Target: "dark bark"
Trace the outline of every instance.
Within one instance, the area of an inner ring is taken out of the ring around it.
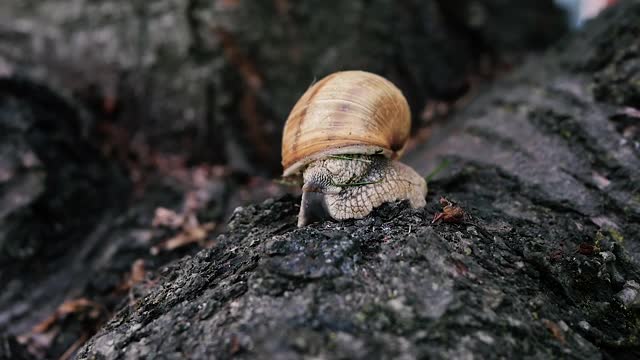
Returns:
[[[149,229],[155,208],[159,206],[178,207],[184,190],[164,185],[161,180],[149,186],[144,200],[130,198],[131,187],[122,169],[103,155],[88,136],[93,125],[91,119],[72,102],[46,87],[21,78],[0,78],[0,285],[0,358],[15,359],[38,353],[42,358],[58,357],[83,336],[94,333],[116,307],[126,301],[127,290],[120,289],[135,260],[144,258],[146,271],[186,254],[186,250],[152,256],[149,252],[149,247],[167,237],[167,232]],[[92,303],[68,314],[62,314],[51,327],[35,333],[31,330],[55,313],[61,303],[75,299],[86,299]],[[21,336],[30,352],[23,350],[14,337]]]
[[[4,359],[23,360],[28,360],[33,358],[32,354],[29,353],[23,346],[18,343],[14,337],[1,335],[0,338],[0,358]]]
[[[148,358],[301,358],[305,356],[340,358],[522,358],[637,358],[640,354],[640,152],[637,71],[640,59],[640,1],[627,1],[609,11],[543,58],[534,59],[506,79],[489,88],[441,128],[435,130],[429,143],[414,150],[406,160],[425,173],[446,158],[450,165],[431,182],[427,209],[412,210],[402,203],[385,205],[363,220],[314,224],[300,229],[295,227],[298,199],[291,196],[236,210],[225,233],[215,239],[215,246],[162,268],[157,285],[139,285],[135,302],[118,313],[79,353],[80,359]],[[468,212],[463,223],[430,223],[441,195],[454,201]]]
[[[220,222],[238,201],[239,194],[235,191],[243,180],[232,176],[210,177],[197,190],[187,181],[181,181],[180,177],[157,171],[147,175],[142,192],[132,190],[140,184],[132,184],[119,160],[130,160],[129,170],[144,171],[139,159],[128,159],[131,155],[115,137],[98,141],[94,138],[96,123],[77,103],[47,87],[21,77],[0,77],[0,285],[0,359],[39,358],[57,358],[70,353],[92,335],[112,316],[114,311],[124,306],[132,295],[130,289],[135,271],[144,275],[171,261],[196,251],[202,243],[186,243],[179,248],[163,251],[163,243],[181,233],[181,229],[153,227],[154,211],[159,207],[173,209],[181,215],[195,198],[203,204],[195,216],[202,222]],[[175,169],[180,176],[187,169]]]
[[[282,124],[295,101],[314,80],[340,69],[365,69],[385,75],[399,85],[408,97],[416,115],[420,114],[427,100],[440,99],[453,100],[465,92],[470,77],[497,64],[513,63],[513,55],[548,45],[564,31],[564,14],[549,0],[522,0],[511,2],[492,0],[455,0],[455,12],[448,1],[385,0],[337,2],[316,1],[243,1],[161,0],[134,2],[126,0],[76,1],[71,7],[67,1],[6,1],[0,7],[0,72],[26,73],[68,89],[90,106],[100,119],[114,121],[132,133],[132,137],[142,137],[155,146],[168,152],[185,154],[193,159],[227,164],[250,173],[279,174],[279,147]]]

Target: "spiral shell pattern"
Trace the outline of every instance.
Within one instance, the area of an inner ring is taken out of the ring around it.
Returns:
[[[384,154],[387,158],[395,159],[401,156],[410,134],[411,118],[409,106],[401,91],[389,81],[378,75],[362,71],[344,71],[331,74],[319,81],[309,88],[294,106],[285,124],[282,145],[282,163],[285,176],[297,174],[310,162],[330,155],[349,154]]]

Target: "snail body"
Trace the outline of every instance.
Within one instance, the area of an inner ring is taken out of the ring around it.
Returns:
[[[403,152],[410,134],[411,118],[408,103],[399,89],[383,77],[363,71],[345,71],[332,74],[312,85],[294,106],[286,122],[283,133],[282,152],[283,177],[302,179],[303,193],[298,226],[304,226],[315,219],[329,217],[338,220],[365,217],[376,207],[386,202],[408,199],[414,208],[423,207],[427,190],[426,181],[410,167],[397,161]]]

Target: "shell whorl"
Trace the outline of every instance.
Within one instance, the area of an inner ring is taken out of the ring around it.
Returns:
[[[402,154],[410,133],[411,119],[409,106],[401,91],[389,81],[378,75],[361,71],[344,71],[329,75],[316,83],[307,90],[294,106],[285,124],[282,145],[282,163],[285,176],[296,174],[309,163],[324,156],[342,154],[370,154],[381,153],[392,159],[397,158]]]

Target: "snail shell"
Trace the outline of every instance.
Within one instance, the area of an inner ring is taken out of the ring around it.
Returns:
[[[348,154],[384,154],[387,158],[395,159],[401,156],[410,134],[411,118],[409,106],[401,91],[389,81],[378,75],[362,71],[344,71],[329,75],[311,86],[294,106],[285,124],[282,145],[282,163],[285,177],[298,174],[311,162],[329,155]]]

